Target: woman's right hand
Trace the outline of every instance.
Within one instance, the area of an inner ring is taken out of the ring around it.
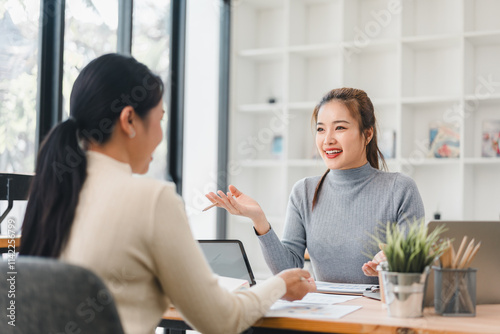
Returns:
[[[362,266],[362,270],[366,276],[378,276],[377,266],[381,263],[385,261],[387,261],[386,257],[383,251],[381,249],[381,251],[377,253],[371,261],[369,261]]]
[[[317,288],[313,278],[310,273],[306,270],[296,268],[294,269],[288,269],[281,272],[276,275],[281,278],[285,281],[287,290],[285,294],[282,298],[289,301],[298,300],[302,299],[307,293],[312,292],[316,292]]]
[[[226,209],[229,213],[246,217],[252,219],[255,228],[258,234],[265,234],[269,229],[269,223],[268,223],[264,213],[260,206],[255,200],[239,191],[235,186],[231,185],[229,187],[230,192],[226,194],[220,190],[217,193],[211,192],[205,195],[210,201],[218,207]]]

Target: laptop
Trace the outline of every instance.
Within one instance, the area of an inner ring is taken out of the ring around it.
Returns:
[[[198,240],[201,248],[213,272],[218,275],[228,277],[247,280],[251,286],[256,284],[253,272],[244,249],[242,242],[238,240]]]
[[[474,237],[476,243],[481,241],[481,246],[470,266],[477,269],[476,280],[476,304],[500,304],[500,284],[498,283],[500,279],[500,221],[431,221],[428,225],[429,232],[433,231],[437,226],[444,224],[447,229],[441,234],[442,238],[449,238],[453,240],[453,248],[457,251],[464,236],[468,236],[467,243]],[[425,300],[425,305],[434,305],[434,272],[432,269],[428,279]]]

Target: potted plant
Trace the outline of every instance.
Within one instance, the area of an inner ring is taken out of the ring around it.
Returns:
[[[401,229],[397,224],[388,222],[380,232],[383,237],[375,236],[374,240],[381,246],[387,261],[380,264],[380,272],[381,284],[387,306],[389,315],[395,317],[422,317],[425,289],[430,266],[435,259],[443,252],[447,244],[440,239],[440,235],[445,227],[437,228],[429,234],[424,219],[415,220],[414,220]]]

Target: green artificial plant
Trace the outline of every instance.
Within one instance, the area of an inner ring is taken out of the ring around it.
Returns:
[[[389,222],[381,230],[385,236],[385,245],[380,238],[375,236],[374,239],[383,250],[387,260],[388,271],[404,273],[423,273],[426,267],[432,264],[435,259],[439,257],[447,246],[446,242],[440,239],[440,235],[444,230],[443,225],[428,233],[428,229],[424,219],[414,219],[413,222],[409,221],[406,227],[400,228],[397,224]]]

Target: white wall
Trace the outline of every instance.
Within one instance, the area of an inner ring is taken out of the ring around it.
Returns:
[[[204,196],[208,191],[216,191],[218,110],[219,26],[220,0],[195,0],[187,2],[186,49],[186,65],[184,137],[184,166],[183,197],[185,201],[187,213],[195,238],[215,238],[216,222],[216,209],[201,213],[201,209],[210,203]]]

